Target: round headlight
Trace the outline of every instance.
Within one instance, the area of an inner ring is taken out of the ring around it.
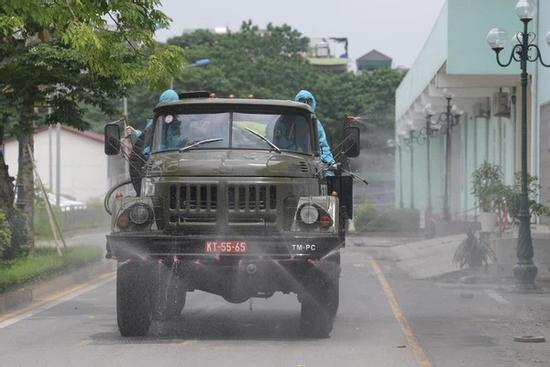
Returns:
[[[308,204],[307,204],[303,206],[302,207],[299,214],[301,219],[303,223],[307,224],[311,224],[315,223],[318,219],[319,215],[319,211],[318,210],[315,206]]]
[[[136,204],[130,208],[129,214],[129,218],[132,223],[139,225],[145,224],[147,222],[151,219],[151,211],[149,207],[147,205],[143,204]]]

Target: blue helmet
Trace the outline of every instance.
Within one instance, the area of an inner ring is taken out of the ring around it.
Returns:
[[[178,96],[177,92],[172,89],[167,89],[169,90],[165,90],[160,96],[159,99],[159,103],[166,102],[171,102],[179,100],[179,96]]]

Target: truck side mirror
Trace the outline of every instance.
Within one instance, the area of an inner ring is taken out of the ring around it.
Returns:
[[[120,140],[121,136],[120,128],[118,123],[110,123],[105,125],[104,132],[104,150],[105,154],[110,156],[119,154],[121,146]]]
[[[344,151],[347,157],[353,158],[359,156],[360,152],[360,131],[359,127],[355,126],[344,126],[343,147]]]

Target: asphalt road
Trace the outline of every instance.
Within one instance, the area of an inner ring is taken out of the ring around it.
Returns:
[[[412,280],[399,271],[385,251],[391,240],[351,240],[343,255],[343,273],[341,281],[341,301],[331,338],[322,340],[304,339],[298,333],[299,307],[296,296],[278,294],[268,300],[254,299],[251,311],[249,303],[235,305],[227,303],[220,297],[198,292],[189,293],[186,307],[180,320],[154,323],[147,338],[121,338],[116,327],[115,300],[115,282],[111,277],[47,306],[6,323],[0,321],[0,366],[94,366],[384,366],[544,366],[549,359],[547,344],[519,346],[510,341],[511,334],[523,331],[524,323],[509,324],[515,315],[513,297],[489,295],[482,290],[475,290],[465,297],[464,290],[442,286],[437,282]]]

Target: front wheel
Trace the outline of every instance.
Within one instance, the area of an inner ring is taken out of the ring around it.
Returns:
[[[119,330],[121,335],[126,337],[139,336],[146,336],[149,330],[152,318],[151,279],[151,271],[145,266],[130,262],[119,264],[117,271],[117,321]]]
[[[317,271],[317,276],[313,276],[306,282],[302,298],[301,311],[300,327],[303,334],[308,337],[319,338],[328,338],[333,327],[333,321],[337,311],[339,302],[339,281],[338,277],[327,277]]]
[[[179,278],[175,273],[174,269],[168,269],[164,264],[159,264],[158,284],[155,287],[156,296],[155,309],[155,318],[161,320],[177,319],[180,316],[184,307],[186,299],[186,286],[184,280]]]

